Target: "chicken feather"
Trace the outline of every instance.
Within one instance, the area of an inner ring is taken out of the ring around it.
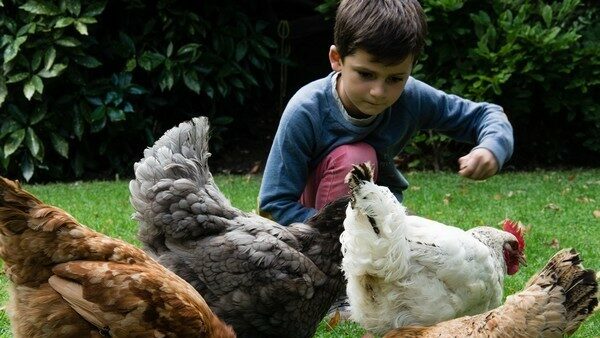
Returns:
[[[81,225],[70,215],[58,208],[45,204],[21,188],[20,183],[0,177],[0,256],[3,260],[5,273],[9,279],[9,303],[7,310],[15,337],[143,337],[154,336],[177,337],[235,337],[233,330],[217,318],[196,290],[183,280],[159,264],[140,249],[123,241],[106,236]]]
[[[198,117],[170,129],[151,147],[144,150],[144,157],[134,165],[136,178],[130,182],[131,202],[135,210],[134,218],[139,222],[139,238],[147,252],[157,258],[159,262],[182,277],[197,289],[217,315],[234,328],[239,337],[311,337],[328,309],[344,288],[344,280],[340,269],[341,255],[339,236],[342,231],[348,196],[344,197],[326,206],[315,216],[304,224],[296,223],[286,227],[252,213],[244,212],[232,206],[216,185],[208,166],[208,143],[209,125],[207,117]]]

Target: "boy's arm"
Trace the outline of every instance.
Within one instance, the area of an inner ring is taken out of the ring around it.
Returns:
[[[418,109],[414,113],[421,124],[421,129],[432,129],[444,133],[458,141],[471,143],[476,145],[471,152],[459,160],[461,175],[476,179],[482,179],[495,174],[512,155],[514,144],[512,127],[501,106],[485,102],[475,102],[453,95],[445,93],[415,79],[409,100],[417,100]]]
[[[308,179],[309,164],[314,141],[314,130],[309,120],[302,118],[301,114],[288,114],[284,113],[273,142],[265,168],[259,194],[259,213],[283,225],[288,225],[295,222],[303,222],[316,213],[315,209],[305,207],[298,202]]]

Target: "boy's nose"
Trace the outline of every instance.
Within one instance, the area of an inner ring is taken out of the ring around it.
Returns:
[[[379,83],[373,85],[370,90],[370,95],[373,97],[379,98],[384,96],[385,94],[385,84],[381,84]]]

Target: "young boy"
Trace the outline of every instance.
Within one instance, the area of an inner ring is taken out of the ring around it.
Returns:
[[[409,76],[424,44],[427,29],[425,15],[417,0],[343,0],[338,8],[334,31],[334,42],[329,51],[332,73],[301,88],[290,100],[283,114],[267,161],[259,196],[260,213],[284,225],[305,221],[324,205],[347,192],[344,178],[354,164],[369,161],[374,165],[376,182],[389,187],[398,199],[402,202],[402,193],[408,186],[408,182],[395,167],[393,159],[419,130],[432,129],[445,133],[455,140],[477,144],[470,153],[458,159],[460,176],[478,180],[493,176],[511,156],[513,149],[512,127],[500,106],[483,102],[477,103],[437,90]]]

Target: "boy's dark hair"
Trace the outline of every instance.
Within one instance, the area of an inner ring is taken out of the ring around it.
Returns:
[[[427,25],[425,15],[421,6],[417,0],[342,0],[337,10],[334,32],[334,43],[342,58],[352,54],[358,49],[362,49],[375,57],[373,61],[389,64],[401,62],[409,55],[413,55],[415,62],[425,43],[425,37],[427,33]]]

